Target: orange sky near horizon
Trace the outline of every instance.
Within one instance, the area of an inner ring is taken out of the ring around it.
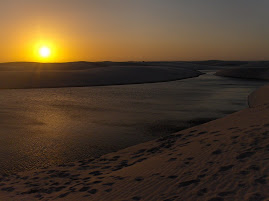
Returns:
[[[22,1],[18,0],[4,0],[0,2],[0,6],[1,28],[0,62],[25,61],[52,62],[83,61],[135,61],[206,60],[214,59],[227,60],[269,60],[269,41],[268,37],[269,31],[269,15],[267,11],[269,2],[264,0],[253,1],[245,0],[243,4],[232,1],[218,2],[209,0],[201,1],[148,0],[144,1],[140,0],[135,1],[123,0],[108,1],[104,0],[95,1],[77,0],[49,0],[45,1],[31,0]],[[42,46],[48,46],[51,50],[51,56],[47,58],[41,58],[37,50]]]

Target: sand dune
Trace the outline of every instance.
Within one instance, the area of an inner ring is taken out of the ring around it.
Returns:
[[[0,64],[0,88],[5,89],[32,88],[68,87],[97,86],[111,85],[132,84],[156,82],[169,81],[198,76],[202,74],[198,71],[177,66],[178,67],[161,65],[159,66],[140,63],[109,63],[105,62],[101,63],[76,62],[76,63],[49,64],[27,63],[16,63]]]
[[[269,89],[269,85],[265,85],[267,86],[262,87],[259,89],[255,91],[249,95],[248,100],[249,107],[254,107],[261,106],[265,104],[269,103],[269,97],[268,93]]]
[[[100,86],[110,85],[133,84],[157,82],[170,81],[199,76],[203,74],[197,70],[222,69],[216,74],[222,76],[238,77],[247,78],[251,74],[253,78],[267,79],[269,77],[268,64],[269,62],[221,61],[217,61],[186,62],[81,62],[59,63],[42,63],[24,62],[0,63],[0,89],[38,88],[67,87]],[[260,67],[258,72],[256,67]]]
[[[216,75],[220,76],[229,77],[239,78],[250,79],[256,79],[265,80],[269,80],[269,64],[268,66],[262,67],[245,67],[229,68],[220,70],[216,72]]]
[[[174,200],[204,200],[211,201],[234,200],[246,200],[250,201],[269,200],[269,186],[268,182],[269,170],[269,104],[268,99],[269,90],[268,86],[260,90],[266,96],[255,96],[255,102],[251,103],[251,107],[211,122],[201,125],[152,141],[138,145],[113,153],[105,155],[99,158],[76,162],[56,167],[0,177],[0,200],[28,200],[89,200],[93,201],[148,200],[156,201],[161,200],[169,201]],[[250,100],[254,97],[252,93]]]
[[[208,60],[204,61],[195,61],[189,62],[197,65],[206,66],[224,67],[231,67],[229,68],[238,67],[265,67],[269,65],[269,61],[231,61],[213,60]]]

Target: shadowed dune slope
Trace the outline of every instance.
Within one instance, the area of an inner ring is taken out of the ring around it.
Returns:
[[[242,78],[247,79],[256,79],[265,80],[269,80],[269,65],[266,67],[247,67],[229,68],[220,70],[216,72],[216,75],[226,77]]]
[[[169,66],[161,65],[159,66],[140,63],[126,63],[128,64],[121,63],[117,65],[114,63],[105,62],[99,63],[78,62],[74,63],[50,64],[26,63],[16,63],[0,64],[0,88],[5,89],[32,88],[70,87],[97,86],[111,85],[132,84],[156,82],[176,80],[198,76],[202,74],[198,71],[177,66]]]

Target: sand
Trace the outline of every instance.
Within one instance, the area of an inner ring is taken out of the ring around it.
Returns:
[[[249,62],[243,61],[225,62],[218,61],[214,62],[207,62],[208,64],[213,65],[218,65],[223,66],[225,67],[216,72],[216,75],[220,76],[237,78],[250,79],[269,80],[269,61],[255,61]]]
[[[0,64],[0,89],[14,89],[37,88],[75,87],[98,86],[148,83],[169,81],[187,78],[196,77],[203,73],[188,67],[184,64],[170,63],[165,63],[121,62],[123,63],[103,62],[96,63],[90,62],[55,63],[53,64],[27,63],[15,63],[4,63]]]
[[[269,67],[242,67],[240,68],[234,68],[224,69],[216,72],[216,75],[220,76],[229,77],[239,78],[252,79],[269,80]]]
[[[269,97],[268,93],[269,89],[269,85],[266,85],[255,91],[249,95],[248,100],[249,107],[254,107],[261,106],[265,104],[269,103]]]
[[[269,62],[264,61],[258,62],[236,61],[221,61],[213,60],[211,61],[187,62],[80,62],[58,63],[44,63],[24,62],[0,63],[0,89],[14,89],[37,88],[79,87],[92,86],[100,86],[149,83],[171,81],[187,78],[196,77],[202,74],[199,70],[223,69],[217,72],[217,75],[224,76],[245,78],[266,79],[269,77],[269,69],[268,71]]]
[[[251,107],[232,114],[220,119],[209,122],[159,139],[141,144],[108,154],[96,159],[85,160],[46,169],[24,172],[9,176],[0,176],[0,199],[5,201],[12,200],[24,201],[35,200],[89,200],[93,201],[150,200],[154,201],[163,200],[167,201],[176,200],[205,200],[209,201],[238,200],[256,201],[269,199],[269,186],[268,182],[269,170],[269,85],[253,93],[249,97]]]

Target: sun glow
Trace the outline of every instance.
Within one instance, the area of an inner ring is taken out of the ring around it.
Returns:
[[[50,56],[51,52],[50,48],[45,46],[44,46],[40,48],[39,51],[40,56],[44,58],[48,58]]]
[[[36,43],[33,48],[34,52],[34,60],[40,62],[53,62],[57,60],[58,56],[58,55],[55,54],[59,51],[58,50],[55,45],[55,42],[43,41],[39,41],[41,42]]]

